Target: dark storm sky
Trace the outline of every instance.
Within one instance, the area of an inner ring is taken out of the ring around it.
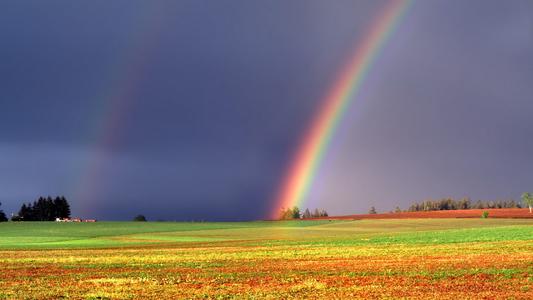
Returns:
[[[297,144],[318,105],[386,1],[84,1],[0,1],[0,202],[7,213],[16,212],[21,204],[42,195],[66,195],[76,216],[123,220],[143,212],[149,219],[184,220],[235,220],[264,218]],[[376,61],[360,94],[345,116],[317,177],[308,206],[326,208],[332,215],[366,212],[371,204],[384,211],[428,198],[469,196],[475,199],[519,198],[520,193],[533,189],[533,1],[439,1],[416,1]]]

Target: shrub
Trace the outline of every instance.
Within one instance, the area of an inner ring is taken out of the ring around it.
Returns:
[[[147,220],[145,216],[143,215],[137,215],[133,220],[133,221],[140,222],[146,222]]]
[[[483,211],[482,214],[481,218],[485,219],[488,218],[489,214],[489,212],[487,211]]]

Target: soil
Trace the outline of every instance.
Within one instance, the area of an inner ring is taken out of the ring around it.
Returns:
[[[488,218],[533,218],[533,213],[529,213],[529,208],[507,208],[505,209],[480,209],[458,210],[433,211],[411,212],[390,213],[372,214],[361,214],[341,216],[335,216],[324,218],[327,219],[339,220],[378,219],[403,219],[426,218],[480,218],[483,212],[486,211],[489,213]]]

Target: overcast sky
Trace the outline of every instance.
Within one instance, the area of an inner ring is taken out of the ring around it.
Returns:
[[[127,220],[140,213],[153,220],[238,220],[265,218],[297,145],[317,107],[387,1],[364,0],[302,1],[71,1],[4,0],[0,2],[0,201],[6,213],[17,212],[22,202],[29,202],[41,195],[65,195],[71,203],[74,215],[102,219]],[[528,0],[494,1],[415,1],[377,59],[359,94],[340,125],[314,183],[307,206],[325,208],[332,214],[365,213],[371,205],[382,211],[430,198],[469,196],[473,199],[519,198],[522,192],[533,191],[533,2]]]

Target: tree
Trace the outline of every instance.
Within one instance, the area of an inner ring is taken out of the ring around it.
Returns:
[[[471,207],[471,202],[470,198],[466,197],[463,197],[457,204],[457,209],[470,209]]]
[[[308,219],[312,217],[310,212],[309,209],[306,209],[302,217],[304,219]]]
[[[34,221],[33,220],[33,209],[31,203],[26,204],[28,205],[24,204],[22,205],[18,213],[18,216],[20,220]]]
[[[527,192],[522,195],[522,202],[529,207],[529,212],[532,213],[533,205],[533,195],[531,193]]]
[[[64,196],[60,196],[62,197],[56,197],[53,202],[54,210],[54,218],[69,218],[71,213],[70,208],[70,206],[68,202]]]
[[[369,211],[368,213],[371,214],[377,214],[377,212],[374,206],[372,206]]]
[[[300,217],[301,217],[299,208],[296,206],[294,206],[292,210],[292,219],[300,219]]]
[[[401,207],[396,206],[395,211],[393,212],[397,213],[401,213],[402,212],[400,208]]]
[[[0,222],[7,222],[8,220],[3,210],[0,210]],[[1,202],[0,205],[1,207]]]
[[[477,200],[477,201],[473,207],[473,208],[478,209],[483,209],[485,208],[485,204],[480,200]]]
[[[292,209],[288,208],[287,209],[283,208],[282,208],[280,212],[279,219],[282,220],[289,220],[293,218],[293,213]]]
[[[28,220],[39,221],[52,221],[56,218],[53,215],[53,201],[51,197],[43,198],[45,197],[39,197],[38,200],[33,203],[33,206],[30,205],[32,218],[31,219],[25,218],[23,219]]]
[[[413,204],[409,206],[408,211],[411,212],[418,211],[418,204],[414,205],[416,204]]]
[[[133,221],[140,222],[146,222],[147,220],[145,216],[140,214],[136,216],[135,216],[133,220]]]

